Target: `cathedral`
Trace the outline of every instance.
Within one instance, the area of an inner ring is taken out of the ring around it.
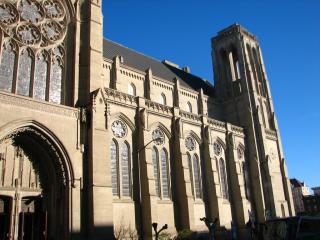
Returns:
[[[262,223],[267,219],[295,215],[288,175],[268,81],[260,47],[256,37],[237,23],[219,32],[211,39],[214,76],[214,84],[192,74],[189,67],[182,67],[167,60],[159,61],[104,38],[103,33],[102,8],[100,0],[0,0],[0,240],[120,239],[119,232],[126,229],[126,239],[152,239],[153,233],[152,223],[167,224],[167,233],[173,235],[185,228],[203,234],[209,230],[200,218],[217,219],[216,231],[218,238],[224,239],[224,233],[233,229],[239,239],[246,239],[248,221]]]

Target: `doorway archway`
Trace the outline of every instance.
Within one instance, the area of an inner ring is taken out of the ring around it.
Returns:
[[[69,205],[70,189],[73,183],[73,175],[69,159],[62,145],[54,135],[46,128],[35,122],[30,122],[14,128],[14,130],[8,132],[0,137],[0,222],[5,223],[0,229],[0,240],[15,239],[23,240],[58,239],[68,239],[70,222],[69,211]]]

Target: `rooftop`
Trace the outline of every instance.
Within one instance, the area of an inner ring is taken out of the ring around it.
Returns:
[[[178,78],[182,87],[191,89],[197,91],[202,88],[204,93],[205,94],[212,97],[214,96],[214,86],[210,83],[202,78],[192,74],[185,69],[181,69],[178,65],[170,63],[169,61],[160,61],[151,57],[145,55],[122,45],[107,39],[104,39],[103,46],[103,57],[112,60],[117,56],[121,56],[123,60],[123,64],[141,71],[146,72],[150,68],[152,71],[153,75],[171,82],[174,83],[175,78]]]

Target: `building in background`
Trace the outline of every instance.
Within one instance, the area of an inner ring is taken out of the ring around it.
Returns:
[[[182,229],[198,231],[207,230],[200,218],[218,219],[217,231],[231,230],[231,221],[241,237],[246,233],[246,224],[249,220],[249,215],[258,222],[264,222],[266,217],[282,217],[295,215],[289,181],[268,79],[264,65],[260,46],[255,36],[242,27],[236,24],[221,31],[211,40],[213,65],[215,76],[214,85],[191,73],[188,67],[181,67],[168,61],[161,62],[103,38],[101,1],[49,0],[2,0],[0,7],[0,239],[34,239],[34,235],[42,239],[111,239],[123,229],[130,229],[130,233],[136,231],[147,240],[152,238],[152,222],[168,225],[170,234]]]
[[[315,215],[320,216],[320,187],[315,187],[311,189],[315,192],[314,193],[313,195],[304,196],[303,199],[305,210],[306,214],[311,215]]]
[[[303,197],[306,196],[310,195],[310,188],[304,183],[306,182],[302,182],[297,179],[293,178],[294,179],[290,179],[291,186],[292,190],[292,194],[293,198],[294,206],[296,214],[303,213],[305,210],[304,206]]]

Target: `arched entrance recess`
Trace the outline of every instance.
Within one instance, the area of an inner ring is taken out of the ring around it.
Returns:
[[[13,128],[15,130],[0,132],[0,163],[0,240],[17,240],[68,239],[70,220],[69,214],[70,194],[70,189],[73,184],[73,175],[66,152],[59,141],[49,130],[37,123],[33,122],[29,122]]]

